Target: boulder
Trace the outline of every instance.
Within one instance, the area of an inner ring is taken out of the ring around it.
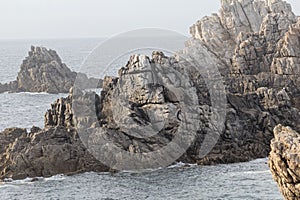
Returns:
[[[280,189],[285,199],[290,200],[295,200],[300,198],[300,189],[299,185],[300,177],[300,135],[295,131],[289,127],[281,126],[283,125],[278,125],[274,130],[274,138],[271,143],[271,152],[269,156],[269,160],[268,162],[273,178],[277,182]]]

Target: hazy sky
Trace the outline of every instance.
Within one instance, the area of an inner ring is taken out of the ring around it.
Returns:
[[[43,38],[67,38],[90,37],[105,37],[117,34],[128,30],[149,27],[170,29],[188,35],[189,26],[202,17],[213,12],[217,12],[220,6],[219,0],[129,0],[0,0],[0,39]],[[288,0],[293,6],[295,13],[300,14],[300,0]]]

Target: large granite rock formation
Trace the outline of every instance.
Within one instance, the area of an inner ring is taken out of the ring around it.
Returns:
[[[59,93],[68,93],[69,89],[72,87],[76,79],[76,78],[81,81],[85,83],[84,88],[96,87],[101,86],[102,82],[100,80],[92,78],[89,79],[85,74],[73,72],[63,63],[57,53],[53,50],[49,49],[49,50],[44,47],[36,47],[32,46],[31,49],[22,64],[16,80],[6,84],[0,84],[0,94],[7,91],[12,92],[36,92]]]
[[[56,136],[52,130],[58,127],[67,134],[79,136],[84,147],[88,147],[90,153],[104,164],[116,169],[136,169],[154,167],[170,164],[174,160],[202,164],[211,164],[247,161],[257,158],[267,157],[270,151],[270,142],[273,137],[273,128],[279,123],[299,131],[299,65],[299,39],[300,21],[293,13],[289,4],[281,0],[256,1],[252,0],[224,0],[219,14],[204,18],[195,24],[191,29],[192,38],[188,41],[185,49],[170,57],[165,56],[162,52],[153,52],[152,58],[142,55],[133,55],[126,66],[120,69],[118,77],[105,77],[101,94],[83,92],[75,87],[70,96],[56,101],[45,115],[45,129],[38,132]],[[5,161],[5,170],[0,177],[12,176],[23,169],[24,165]],[[29,143],[23,150],[42,145],[48,145],[48,138],[41,143]],[[164,153],[163,148],[175,142],[183,141],[180,145],[174,146]],[[60,165],[64,164],[63,154],[56,154]],[[220,85],[219,71],[222,76],[224,86]],[[32,162],[39,162],[38,157],[33,156]],[[16,150],[11,156],[19,155]],[[226,98],[222,103],[222,93]],[[137,159],[143,160],[142,165]],[[46,159],[44,153],[41,158]],[[91,168],[80,169],[84,171]],[[80,82],[75,86],[81,86]]]
[[[300,135],[289,127],[285,127],[279,124],[274,130],[275,137],[272,141],[271,146],[271,152],[269,158],[269,166],[271,170],[274,179],[278,184],[282,193],[287,200],[296,200],[300,198],[300,188],[299,184],[300,180]]]
[[[203,159],[197,162],[206,164],[245,161],[255,158],[268,156],[270,141],[273,137],[272,131],[276,124],[288,125],[299,131],[299,111],[298,62],[300,51],[297,51],[299,42],[298,33],[300,22],[293,13],[290,6],[287,2],[279,0],[258,1],[246,0],[224,0],[219,14],[204,18],[191,27],[191,32],[193,36],[188,43],[182,54],[191,55],[202,46],[210,52],[214,65],[218,67],[225,80],[228,104],[224,131],[220,133],[220,138],[214,149]],[[199,89],[199,93],[203,93],[203,89]]]

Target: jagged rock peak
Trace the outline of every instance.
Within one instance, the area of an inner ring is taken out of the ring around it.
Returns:
[[[29,56],[25,58],[22,64],[17,78],[18,88],[19,91],[36,92],[61,93],[67,93],[72,86],[76,78],[77,74],[76,72],[72,72],[61,60],[57,53],[53,50],[42,47],[36,47],[32,46],[28,54]]]
[[[0,84],[0,94],[7,91],[12,92],[37,92],[60,93],[68,93],[71,87],[75,84],[75,79],[77,84],[81,89],[92,88],[97,88],[102,86],[102,80],[87,77],[87,75],[79,72],[79,73],[74,72],[69,69],[65,63],[63,63],[56,51],[43,47],[39,47],[31,46],[30,50],[27,57],[23,61],[17,76],[16,80],[9,83],[4,84]]]
[[[47,49],[46,47],[32,46],[31,45],[30,51],[28,53],[28,57],[25,58],[25,61],[30,61],[28,60],[36,59],[38,61],[48,62],[55,61],[59,63],[60,64],[62,64],[61,58],[58,56],[57,52],[51,49]]]
[[[190,32],[193,38],[200,40],[202,44],[228,64],[230,64],[230,60],[236,47],[238,35],[242,32],[247,33],[257,33],[267,28],[263,28],[270,23],[269,16],[279,15],[273,20],[278,27],[288,26],[297,21],[297,18],[293,12],[290,4],[285,1],[279,0],[270,0],[266,1],[256,0],[222,0],[221,3],[222,6],[218,14],[214,14],[211,16],[207,16],[197,22],[190,28]],[[282,20],[277,19],[284,19],[284,24]]]

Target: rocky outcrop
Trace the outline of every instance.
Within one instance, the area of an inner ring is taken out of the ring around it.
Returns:
[[[277,183],[282,193],[287,200],[296,200],[300,198],[300,189],[299,185],[300,179],[300,135],[289,127],[285,127],[279,124],[274,130],[274,134],[275,138],[272,140],[271,147],[271,152],[269,158],[269,166],[272,173],[274,179]]]
[[[10,91],[16,91],[18,87],[17,81],[11,81],[13,82],[2,84],[0,82],[0,93],[2,93]]]
[[[291,7],[287,2],[280,0],[266,0],[262,1],[246,0],[221,0],[221,8],[219,14],[213,14],[212,16],[203,18],[190,28],[190,31],[194,38],[198,39],[212,52],[221,60],[229,65],[231,65],[230,61],[235,54],[236,46],[239,42],[238,35],[251,35],[251,33],[257,37],[259,32],[265,31],[266,39],[272,40],[276,45],[276,39],[278,39],[281,31],[285,32],[291,23],[296,22],[296,17],[293,13]],[[254,56],[249,52],[244,52],[249,56]],[[261,41],[261,43],[267,44],[268,41]]]
[[[298,38],[296,37],[300,22],[293,13],[290,6],[287,2],[279,0],[257,1],[245,0],[232,1],[222,1],[222,7],[219,14],[204,18],[191,27],[193,37],[187,42],[187,46],[181,54],[183,58],[187,55],[192,55],[198,59],[195,54],[200,51],[201,47],[210,52],[211,61],[217,66],[225,81],[227,101],[227,116],[225,122],[225,130],[220,133],[220,138],[214,149],[203,159],[196,161],[201,164],[224,163],[250,160],[255,158],[268,156],[270,141],[273,137],[273,128],[279,123],[290,126],[299,131],[299,107],[298,98],[299,94],[297,64],[297,57],[300,52],[296,52]],[[203,90],[203,86],[200,84],[198,96],[206,96],[207,91]],[[199,82],[200,74],[193,73],[195,83]],[[287,71],[285,63],[290,63],[288,73],[282,73],[281,70]],[[294,52],[293,58],[287,53],[282,52]],[[278,66],[279,70],[274,70]],[[201,103],[208,104],[202,101]]]
[[[248,161],[256,158],[267,157],[270,150],[270,142],[273,137],[273,128],[280,123],[287,125],[299,130],[299,105],[298,101],[299,91],[298,84],[297,59],[298,55],[293,55],[293,60],[290,65],[288,74],[275,70],[275,64],[279,68],[285,68],[284,64],[276,64],[291,59],[289,54],[284,52],[293,52],[299,54],[296,37],[300,22],[293,13],[290,6],[287,2],[279,0],[261,1],[243,0],[239,1],[222,1],[222,7],[219,14],[204,18],[191,28],[192,37],[187,43],[187,47],[173,58],[167,58],[161,54],[156,52],[151,59],[140,56],[131,59],[128,66],[120,72],[115,84],[109,90],[108,94],[118,94],[119,86],[127,82],[136,83],[136,78],[132,78],[131,71],[136,73],[145,68],[166,79],[168,84],[162,83],[173,92],[176,78],[169,78],[165,68],[173,69],[172,73],[179,73],[185,81],[187,76],[191,83],[190,87],[197,93],[198,105],[194,107],[199,115],[191,122],[194,126],[191,130],[198,129],[193,142],[181,158],[191,162],[196,162],[200,164],[210,164]],[[206,66],[217,66],[225,81],[227,104],[224,108],[219,108],[215,112],[213,104],[217,99],[208,93],[211,88],[216,89],[215,85],[208,85],[205,79],[214,77],[214,72],[207,73],[211,68]],[[147,94],[152,94],[153,90],[144,89],[143,85],[150,84],[148,75],[139,75],[146,78],[138,85],[145,90],[145,94],[134,86],[124,86],[123,93],[129,95],[123,98],[132,102],[131,106],[125,106],[138,111],[135,107],[139,105],[136,101],[143,97],[147,99]],[[118,130],[118,135],[131,133],[123,130],[118,126],[122,121],[116,121],[109,107],[113,107],[110,102],[119,100],[111,100],[107,97],[102,97],[107,104],[100,113],[100,124]],[[201,147],[206,135],[211,132],[219,136],[217,144],[208,155],[202,158]],[[124,110],[118,110],[119,116],[129,124],[126,116],[131,116],[131,120],[140,121],[142,116],[137,114],[126,114]],[[217,112],[226,112],[226,118],[224,124],[214,123],[212,119],[219,115],[210,116]],[[115,103],[116,107],[124,107],[124,103]],[[148,64],[155,63],[155,68],[149,69]],[[135,145],[137,149],[148,142],[143,141],[143,145]],[[167,101],[159,104],[168,105]],[[141,121],[140,126],[146,126]],[[200,66],[190,66],[195,64]]]
[[[267,157],[270,151],[270,142],[274,136],[273,129],[279,123],[299,131],[299,71],[298,60],[300,56],[299,45],[300,21],[292,12],[288,2],[277,0],[257,1],[251,0],[224,0],[219,14],[203,18],[191,28],[192,38],[188,41],[185,49],[170,57],[165,56],[162,52],[153,52],[152,56],[134,55],[130,58],[128,64],[120,69],[117,77],[105,77],[101,94],[82,92],[83,84],[79,82],[68,97],[57,100],[45,114],[45,129],[38,132],[49,137],[40,143],[32,142],[23,148],[24,152],[36,146],[47,146],[59,141],[48,142],[57,127],[69,137],[74,138],[80,137],[81,143],[71,140],[71,148],[64,151],[69,155],[72,148],[88,149],[89,154],[80,154],[85,158],[91,155],[102,162],[98,165],[120,170],[154,168],[171,164],[176,161],[206,164],[228,163],[246,161],[258,158]],[[2,172],[2,177],[8,177],[25,167],[10,159]],[[64,153],[54,154],[62,162],[50,161],[56,166],[64,163]],[[82,170],[106,170],[109,168],[80,168]],[[39,157],[33,156],[31,161],[39,163]],[[90,166],[89,161],[85,160],[80,166]],[[71,168],[70,171],[75,172],[79,168]],[[44,153],[41,160],[47,159]]]
[[[110,169],[97,160],[88,152],[75,131],[61,126],[57,126],[42,130],[38,128],[33,128],[29,133],[24,129],[12,128],[14,129],[7,129],[1,133],[0,138],[1,145],[0,152],[0,159],[1,163],[0,168],[0,179],[8,178],[19,179],[23,179],[27,177],[46,177],[58,174],[70,174],[88,171],[107,171]]]
[[[49,50],[43,47],[36,47],[32,46],[31,49],[22,64],[16,80],[12,82],[2,85],[0,83],[0,93],[8,91],[9,92],[36,92],[59,93],[68,93],[69,89],[74,85],[75,80],[85,83],[85,85],[81,85],[85,88],[93,88],[101,86],[102,81],[92,78],[88,78],[85,74],[73,72],[62,62],[60,58],[54,50],[49,49]]]

